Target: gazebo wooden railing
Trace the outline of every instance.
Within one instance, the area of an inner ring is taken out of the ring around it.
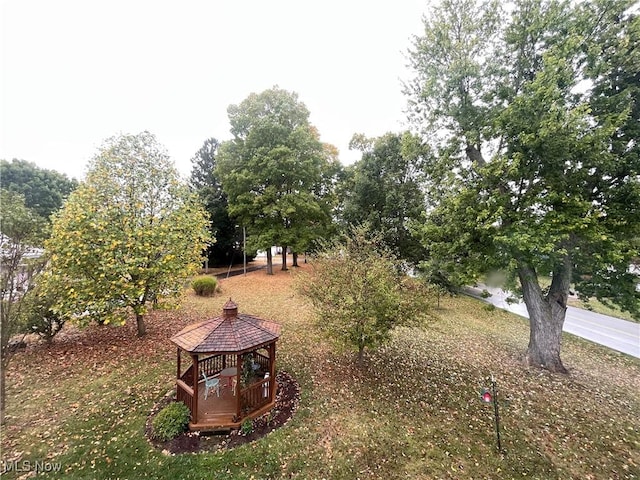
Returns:
[[[230,355],[220,354],[218,355],[213,355],[198,361],[199,379],[200,381],[200,375],[203,373],[209,377],[217,375],[226,368],[237,366],[237,355]],[[252,352],[251,354],[255,363],[259,365],[262,371],[269,371],[269,358],[257,352]]]
[[[264,371],[269,371],[269,358],[257,352],[254,352],[253,355],[254,361],[259,364],[261,369]]]
[[[183,402],[188,407],[190,411],[194,412],[194,390],[181,380],[176,380],[176,400],[179,402]]]
[[[271,378],[267,378],[254,383],[246,388],[240,390],[241,402],[243,411],[254,411],[270,403]]]
[[[198,361],[198,367],[200,375],[203,373],[209,377],[217,375],[223,370],[228,367],[232,367],[237,365],[237,355],[231,355],[219,354],[207,357]]]

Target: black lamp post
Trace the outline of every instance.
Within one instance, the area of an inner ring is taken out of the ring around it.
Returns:
[[[480,393],[480,398],[483,403],[493,403],[494,409],[495,426],[496,430],[497,445],[498,451],[502,453],[500,432],[499,417],[499,411],[497,391],[496,381],[494,376],[492,373],[490,378],[491,384],[491,388],[483,388]]]

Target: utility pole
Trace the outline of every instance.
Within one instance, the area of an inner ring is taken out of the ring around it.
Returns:
[[[243,255],[244,259],[243,263],[244,267],[243,272],[244,272],[244,276],[246,276],[247,265],[246,254],[246,228],[247,227],[243,226]]]

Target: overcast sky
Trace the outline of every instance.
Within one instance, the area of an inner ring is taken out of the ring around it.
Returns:
[[[132,0],[2,0],[2,87],[0,159],[21,158],[81,179],[88,162],[104,139],[118,133],[137,133],[147,130],[155,134],[185,177],[191,170],[190,160],[206,138],[230,139],[227,106],[239,103],[252,92],[260,92],[275,85],[296,92],[311,112],[311,121],[319,130],[322,141],[338,146],[343,163],[352,163],[359,155],[348,150],[348,143],[354,132],[372,136],[404,129],[406,99],[402,93],[401,81],[410,79],[406,56],[412,34],[420,34],[427,0],[376,1],[332,0],[315,1],[247,0],[170,1]]]

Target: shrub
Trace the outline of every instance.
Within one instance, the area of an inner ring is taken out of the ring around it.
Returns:
[[[250,419],[246,419],[246,420],[242,422],[240,429],[242,434],[246,435],[250,434],[253,430],[253,421]]]
[[[45,310],[41,316],[33,317],[30,320],[31,332],[36,334],[48,343],[51,343],[53,339],[62,329],[66,320],[51,310]]]
[[[218,284],[216,277],[206,276],[202,276],[204,277],[199,277],[193,280],[192,287],[197,295],[202,296],[211,296],[216,292]]]
[[[416,323],[418,316],[422,318],[429,307],[427,294],[420,283],[408,280],[403,282],[403,265],[387,248],[379,233],[371,231],[366,224],[351,228],[350,232],[332,243],[324,243],[313,258],[313,269],[296,277],[296,289],[309,298],[316,310],[319,326],[329,337],[358,350],[358,366],[362,365],[365,348],[375,348],[385,341],[393,328],[401,324]]]
[[[24,333],[34,333],[47,342],[50,343],[53,339],[62,329],[67,319],[53,310],[56,299],[55,292],[49,288],[45,288],[42,283],[39,283],[23,297],[20,310],[20,322],[23,328]],[[39,276],[38,281],[42,280],[43,276]]]
[[[152,423],[153,427],[153,433],[154,437],[162,441],[167,441],[172,439],[187,430],[190,417],[190,412],[187,406],[182,402],[173,402],[161,410],[154,419]]]
[[[483,307],[484,310],[490,312],[492,312],[496,310],[496,309],[495,305],[491,304],[485,304]]]

